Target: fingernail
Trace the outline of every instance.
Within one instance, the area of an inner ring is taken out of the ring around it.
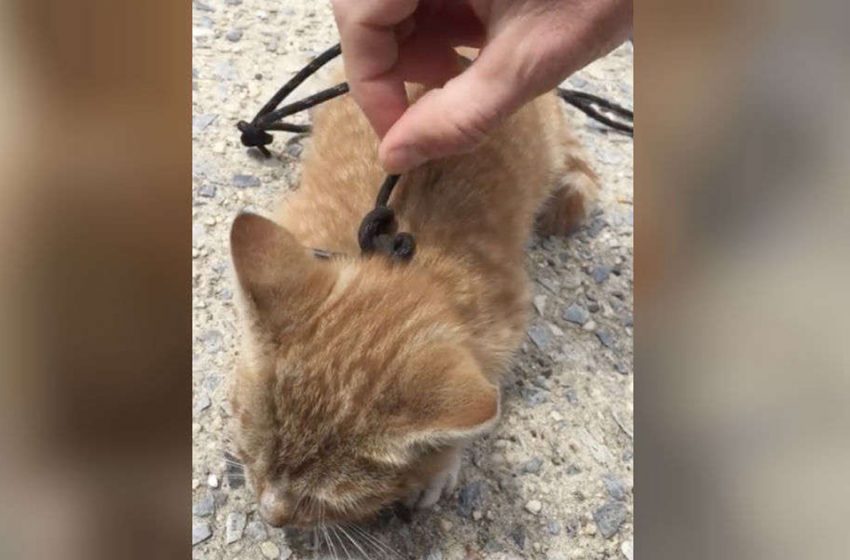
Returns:
[[[428,160],[415,146],[406,145],[397,147],[389,150],[383,160],[384,168],[391,173],[399,173],[406,172]]]

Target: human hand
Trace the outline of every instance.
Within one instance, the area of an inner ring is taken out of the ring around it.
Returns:
[[[341,39],[347,77],[353,96],[382,140],[378,156],[389,173],[404,172],[428,160],[468,151],[476,146],[504,118],[535,97],[557,86],[564,78],[613,49],[629,35],[632,23],[632,0],[332,0]],[[403,82],[420,82],[435,87],[409,108]],[[454,46],[482,47],[479,57],[461,72]]]

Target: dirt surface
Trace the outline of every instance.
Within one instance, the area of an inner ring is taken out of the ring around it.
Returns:
[[[250,118],[281,84],[316,54],[337,41],[329,3],[292,0],[207,0],[193,3],[193,392],[193,558],[333,558],[488,559],[632,558],[633,523],[633,464],[632,287],[633,281],[632,138],[605,130],[571,108],[566,108],[604,184],[600,208],[586,228],[570,239],[534,239],[529,248],[528,268],[535,281],[535,312],[528,336],[504,385],[504,417],[494,433],[474,444],[465,454],[458,491],[431,511],[416,514],[410,524],[395,518],[381,520],[344,549],[337,540],[335,550],[315,550],[310,538],[265,526],[257,515],[252,494],[226,466],[227,379],[233,363],[237,334],[227,239],[232,218],[242,209],[270,209],[284,191],[297,185],[301,148],[310,139],[277,132],[268,161],[249,152],[240,144],[235,122]],[[566,85],[632,106],[632,46],[626,45],[567,80]],[[320,80],[296,91],[296,98],[328,85]]]

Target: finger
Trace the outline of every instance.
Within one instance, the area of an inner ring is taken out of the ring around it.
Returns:
[[[520,53],[508,51],[506,46],[518,44],[507,37],[503,42],[489,44],[467,70],[447,82],[443,88],[430,91],[409,108],[384,136],[378,154],[385,169],[392,173],[404,172],[426,161],[470,150],[479,144],[505,117],[536,95],[539,88],[536,82],[524,75],[524,56]]]
[[[409,18],[417,8],[417,0],[335,0],[333,4],[334,14],[339,31],[346,71],[346,75],[352,94],[379,135],[383,136],[386,132],[407,108],[407,100],[402,79],[395,70],[399,54],[395,26]]]
[[[452,47],[446,37],[425,28],[418,27],[400,46],[398,63],[396,67],[397,75],[406,82],[424,84],[431,87],[440,87],[461,72],[460,60],[457,53]]]

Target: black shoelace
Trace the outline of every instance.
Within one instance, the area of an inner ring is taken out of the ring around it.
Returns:
[[[284,122],[287,117],[349,92],[349,85],[344,82],[282,107],[278,107],[298,86],[326,64],[341,54],[341,46],[336,44],[316,57],[280,88],[250,122],[238,121],[237,127],[241,133],[241,143],[247,147],[255,147],[266,157],[272,156],[267,147],[274,139],[270,131],[282,131],[296,133],[310,133],[311,126]],[[397,223],[394,211],[389,206],[389,200],[394,188],[400,179],[400,175],[388,175],[380,188],[374,209],[365,216],[358,230],[358,243],[363,254],[382,253],[399,262],[409,261],[415,253],[416,246],[413,234],[397,231]],[[564,100],[595,120],[625,134],[633,135],[633,112],[601,97],[578,91],[560,88],[555,91]],[[326,251],[316,250],[318,258],[328,258]]]

